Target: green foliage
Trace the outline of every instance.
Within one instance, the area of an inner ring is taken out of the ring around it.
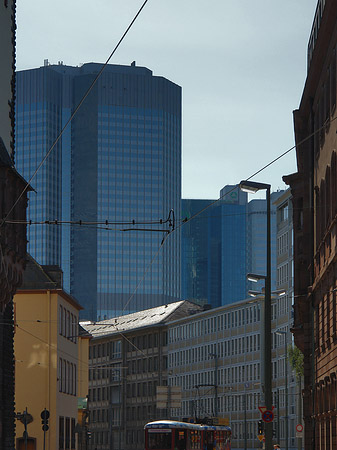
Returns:
[[[299,382],[303,376],[304,372],[304,363],[303,365],[304,356],[303,354],[297,346],[293,345],[290,345],[288,349],[288,357],[290,365],[295,372],[295,373],[298,380]]]

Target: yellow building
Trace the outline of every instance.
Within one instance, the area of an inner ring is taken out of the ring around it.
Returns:
[[[17,449],[25,449],[25,417],[27,420],[27,449],[42,450],[77,449],[78,397],[85,398],[88,392],[88,350],[89,340],[87,334],[79,333],[79,312],[82,308],[77,301],[62,289],[62,271],[56,266],[41,266],[29,257],[22,287],[14,297],[15,319],[15,330],[14,347],[16,364],[15,381],[15,398],[17,418],[16,434],[17,438]],[[47,409],[48,422],[43,432],[41,413]]]

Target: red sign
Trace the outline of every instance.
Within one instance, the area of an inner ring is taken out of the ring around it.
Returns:
[[[265,406],[259,406],[258,408],[260,411],[262,415],[267,409],[267,407]]]
[[[296,431],[298,432],[302,432],[303,430],[303,425],[302,424],[298,424],[297,426],[296,424]]]
[[[262,420],[267,423],[269,423],[273,421],[274,417],[274,415],[272,411],[267,410],[263,412],[262,416]]]

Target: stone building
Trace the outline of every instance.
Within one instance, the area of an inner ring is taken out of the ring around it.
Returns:
[[[284,177],[285,181],[290,185],[293,199],[294,243],[294,284],[295,314],[293,331],[296,343],[304,354],[304,381],[303,404],[305,427],[305,450],[328,450],[337,448],[337,320],[337,299],[336,295],[337,281],[337,227],[336,223],[337,211],[337,124],[336,101],[337,85],[336,81],[337,17],[337,3],[333,0],[319,0],[317,6],[308,46],[308,66],[307,77],[299,108],[294,113],[297,165],[297,173]]]
[[[0,36],[1,40],[0,53],[1,68],[0,75],[0,448],[5,450],[14,448],[15,417],[14,406],[14,366],[13,343],[14,326],[13,319],[13,295],[21,282],[25,262],[26,244],[26,225],[14,224],[13,220],[26,220],[27,197],[24,190],[27,186],[14,167],[14,114],[15,92],[15,33],[16,25],[15,16],[16,0],[6,0],[0,3]]]
[[[168,373],[167,360],[167,323],[171,320],[175,320],[202,311],[201,307],[187,301],[182,301],[95,323],[81,322],[81,324],[92,336],[89,351],[89,401],[91,441],[92,448],[99,450],[107,450],[112,448],[120,450],[144,450],[144,424],[150,421],[168,417],[167,409],[157,409],[157,386],[167,386]]]

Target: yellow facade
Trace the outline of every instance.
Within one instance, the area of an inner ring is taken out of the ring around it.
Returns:
[[[16,413],[22,413],[26,410],[33,417],[33,421],[27,426],[28,436],[36,439],[36,450],[43,450],[44,434],[42,427],[41,412],[46,408],[50,413],[48,430],[45,434],[45,450],[78,449],[77,436],[75,432],[78,412],[77,407],[78,397],[86,397],[88,390],[88,338],[78,338],[78,316],[81,306],[61,289],[54,290],[22,290],[15,295],[14,300],[16,321],[14,347],[16,364],[15,383],[15,391]],[[17,419],[16,436],[22,438],[25,426]]]

